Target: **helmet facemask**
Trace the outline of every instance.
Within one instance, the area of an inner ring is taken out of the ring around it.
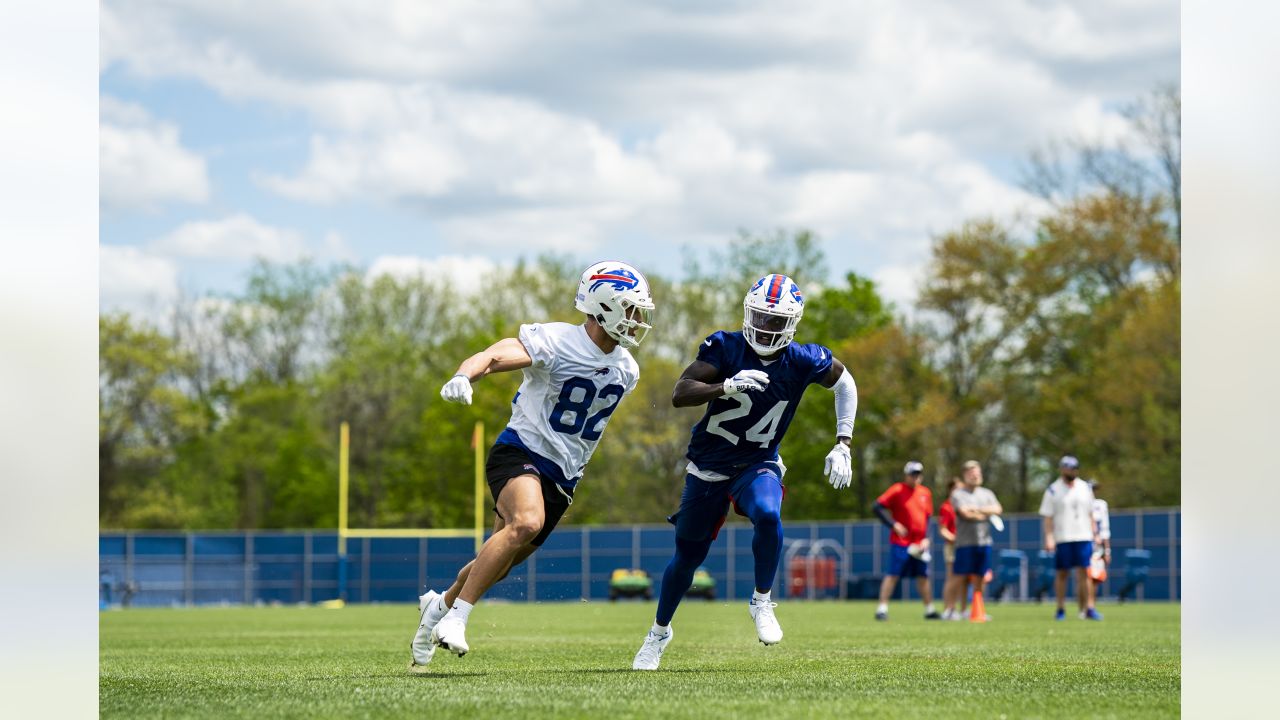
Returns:
[[[790,315],[751,306],[744,302],[744,315],[743,334],[745,339],[758,354],[770,355],[784,348],[792,342],[801,314]]]
[[[625,348],[632,349],[637,348],[652,328],[651,323],[654,307],[652,303],[643,303],[619,293],[614,295],[611,302],[603,302],[599,304],[600,314],[595,318],[608,335]]]

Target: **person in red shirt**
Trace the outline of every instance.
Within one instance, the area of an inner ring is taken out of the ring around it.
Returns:
[[[947,498],[940,507],[938,520],[941,534],[945,541],[944,553],[946,576],[943,593],[944,609],[941,617],[945,620],[962,620],[966,604],[965,594],[960,592],[960,583],[953,569],[955,550],[956,514],[950,499],[951,493],[963,483],[959,477],[952,477],[947,486]],[[955,608],[959,604],[959,611]]]
[[[900,578],[916,578],[917,587],[925,605],[925,619],[941,619],[933,605],[928,575],[929,552],[928,525],[933,509],[931,490],[922,485],[923,465],[916,461],[909,461],[904,468],[904,479],[888,488],[877,500],[871,509],[890,530],[890,568],[882,582],[875,619],[883,621],[888,619],[888,602]]]

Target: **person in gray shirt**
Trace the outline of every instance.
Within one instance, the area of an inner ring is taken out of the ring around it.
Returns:
[[[953,491],[950,499],[956,514],[956,553],[953,569],[955,575],[961,579],[960,596],[967,595],[968,583],[973,583],[976,592],[984,591],[985,577],[991,566],[991,554],[992,538],[990,517],[1002,514],[1002,508],[993,492],[982,486],[983,480],[980,464],[971,459],[964,464],[963,484]]]

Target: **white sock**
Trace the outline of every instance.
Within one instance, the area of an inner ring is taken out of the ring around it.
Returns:
[[[771,591],[761,594],[760,592],[753,590],[752,602],[756,604],[771,602]]]
[[[929,603],[926,608],[926,613],[932,613],[936,612],[935,607],[933,603]]]
[[[467,622],[469,615],[473,608],[473,604],[467,602],[457,598],[454,603],[450,613],[465,623]]]
[[[670,630],[670,626],[661,626],[655,621],[651,629],[652,633],[660,637],[669,634]]]
[[[887,613],[888,609],[888,605],[881,602],[877,607],[876,613]]]
[[[445,604],[443,595],[439,595],[428,605],[426,614],[431,620],[436,621],[440,619],[447,613],[449,608]]]

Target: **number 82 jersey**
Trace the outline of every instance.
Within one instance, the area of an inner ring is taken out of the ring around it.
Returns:
[[[749,391],[712,400],[700,421],[693,427],[686,456],[690,473],[705,480],[716,481],[732,479],[748,466],[778,458],[778,447],[808,386],[825,378],[833,363],[832,352],[822,345],[790,343],[768,362],[763,361],[746,342],[741,332],[720,332],[711,335],[700,345],[697,359],[717,368],[722,379],[747,369],[763,371],[771,379],[764,391]]]
[[[521,325],[518,337],[533,361],[532,366],[523,370],[524,379],[513,401],[512,416],[507,429],[497,441],[515,440],[507,434],[513,430],[518,436],[518,444],[555,464],[563,474],[554,481],[570,492],[574,489],[611,416],[624,396],[634,390],[639,378],[639,367],[627,349],[618,346],[612,353],[605,354],[587,334],[585,326],[558,322]]]

